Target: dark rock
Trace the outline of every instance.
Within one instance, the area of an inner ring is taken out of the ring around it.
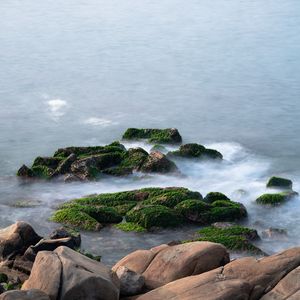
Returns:
[[[54,172],[52,176],[56,176],[65,174],[69,172],[70,172],[71,167],[72,163],[76,161],[77,157],[74,153],[72,153],[65,159],[60,162],[58,166]]]
[[[148,139],[148,141],[153,143],[172,144],[180,143],[182,142],[182,138],[177,129],[173,128],[165,129],[146,129],[128,128],[124,134],[122,139],[133,140],[144,139]]]
[[[225,194],[218,192],[212,192],[208,193],[204,198],[204,201],[208,203],[213,203],[214,201],[221,200],[226,200],[230,201],[230,200]]]
[[[293,184],[291,180],[279,177],[276,177],[274,176],[270,178],[266,186],[269,188],[276,188],[292,190],[292,188]]]
[[[263,231],[262,232],[262,237],[268,239],[276,239],[283,240],[287,239],[288,235],[286,230],[285,229],[273,228],[272,227]]]
[[[157,173],[161,173],[178,172],[178,170],[174,162],[170,161],[165,155],[160,152],[156,151],[153,152],[152,151],[143,164],[140,169],[140,171],[148,173],[149,172]]]
[[[72,229],[64,227],[60,227],[56,229],[49,235],[50,240],[51,239],[55,239],[68,238],[70,237],[73,241],[76,248],[79,248],[81,244],[81,236],[79,232],[75,231]]]
[[[26,166],[27,165],[24,165],[18,170],[17,175],[17,176],[27,178],[32,178],[34,175],[31,169]]]
[[[47,294],[46,294],[39,290],[33,289],[32,290],[20,291],[18,290],[8,291],[0,295],[0,300],[50,300],[50,299]]]

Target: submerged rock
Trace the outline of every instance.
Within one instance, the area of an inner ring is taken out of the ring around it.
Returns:
[[[252,244],[251,241],[259,239],[257,231],[253,229],[232,224],[228,224],[221,226],[217,223],[212,225],[214,226],[204,228],[199,230],[194,240],[201,241],[208,241],[223,244],[227,249],[234,250],[243,251],[247,251],[251,252],[255,254],[264,254],[261,250]]]
[[[262,237],[268,239],[276,239],[283,240],[287,239],[288,235],[286,230],[284,229],[276,228],[272,228],[272,227],[263,231],[262,232]]]
[[[292,190],[292,188],[293,184],[291,180],[279,177],[276,177],[274,176],[270,178],[266,186],[269,188],[274,188],[285,189]]]
[[[124,134],[123,135],[123,139],[130,140],[147,139],[151,143],[172,144],[182,143],[182,138],[179,132],[176,128],[160,129],[146,129],[128,128]]]
[[[258,204],[275,206],[276,205],[284,204],[287,201],[293,198],[298,196],[298,193],[293,191],[286,191],[288,192],[284,192],[272,194],[266,193],[268,194],[264,194],[257,198],[256,201]]]
[[[212,149],[208,149],[206,148],[202,145],[194,143],[189,143],[191,144],[187,144],[180,146],[179,150],[169,152],[167,156],[173,157],[171,156],[187,158],[208,159],[223,159],[223,157],[221,153],[216,150]]]

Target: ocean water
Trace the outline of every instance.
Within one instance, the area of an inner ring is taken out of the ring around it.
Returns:
[[[271,226],[285,228],[290,236],[284,241],[262,240],[259,245],[269,253],[300,244],[300,199],[294,199],[285,205],[274,209],[261,208],[254,203],[255,198],[264,192],[266,179],[274,174],[291,178],[294,182],[294,189],[300,191],[300,4],[297,0],[278,1],[208,0],[183,2],[178,0],[115,1],[93,0],[38,1],[3,0],[0,4],[0,225],[4,227],[18,220],[30,221],[39,233],[46,234],[57,225],[47,221],[53,210],[61,202],[90,193],[111,192],[147,186],[185,186],[205,194],[210,191],[220,191],[245,204],[250,214],[246,224],[262,230]],[[43,183],[24,184],[15,177],[16,170],[24,163],[30,164],[37,155],[51,155],[59,147],[74,145],[101,145],[120,138],[126,127],[178,127],[185,142],[197,142],[216,148],[224,154],[225,160],[220,166],[210,163],[178,162],[179,168],[187,177],[157,176],[135,176],[124,179],[107,179],[97,182],[77,184]],[[170,240],[185,238],[194,232],[196,228],[187,228],[155,235],[125,234],[110,227],[96,234],[83,233],[83,247],[103,256],[103,260],[110,264],[134,249],[145,248]],[[14,204],[21,200],[31,200],[33,208],[15,208]],[[246,194],[240,195],[238,189],[246,190]]]

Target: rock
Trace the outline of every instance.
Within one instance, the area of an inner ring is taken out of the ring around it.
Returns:
[[[175,227],[181,224],[183,220],[180,215],[173,210],[167,207],[160,205],[141,205],[135,207],[126,214],[126,221],[129,222],[135,223],[149,230],[156,227],[163,227],[161,228],[170,227]]]
[[[249,228],[236,225],[231,225],[225,227],[223,222],[221,226],[219,223],[215,223],[214,226],[208,227],[203,228],[197,231],[197,236],[196,234],[195,240],[200,241],[208,241],[222,244],[228,249],[238,251],[248,251],[254,254],[265,254],[261,250],[250,242],[259,239],[258,232],[254,229]]]
[[[74,153],[72,153],[65,159],[61,161],[57,167],[52,175],[52,176],[56,176],[65,174],[69,172],[70,172],[72,163],[76,161],[77,157]]]
[[[282,204],[291,199],[298,196],[298,193],[293,191],[289,192],[284,192],[272,194],[267,193],[262,195],[256,199],[256,203],[264,205],[269,205],[274,206]]]
[[[66,174],[65,174],[64,178],[64,182],[67,183],[76,182],[84,180],[85,179],[82,179],[79,177],[73,174],[68,174],[70,173]]]
[[[0,300],[50,300],[50,299],[46,294],[39,290],[33,289],[32,290],[24,291],[15,290],[11,291],[8,291],[0,295]]]
[[[258,260],[252,257],[248,257],[235,260],[219,268],[199,275],[187,277],[174,281],[145,294],[137,297],[136,300],[159,300],[163,299],[186,300],[214,300],[218,299],[227,300],[250,300],[256,300],[261,299],[265,300],[290,299],[298,299],[299,293],[297,289],[299,285],[299,270],[297,270],[300,263],[300,247],[287,250],[278,254],[263,258]],[[294,295],[290,298],[289,299],[289,295]]]
[[[65,300],[71,299],[82,300],[90,299],[109,300],[115,300],[119,299],[119,287],[120,283],[116,275],[100,262],[90,259],[67,247],[59,247],[54,252],[44,251],[39,252],[36,258],[30,277],[22,286],[22,290],[35,288],[43,291],[50,296],[50,299]]]
[[[34,175],[31,169],[26,166],[27,165],[22,165],[20,169],[18,170],[17,175],[17,176],[27,178],[32,178]]]
[[[34,161],[32,167],[44,166],[52,169],[55,170],[61,161],[61,158],[53,157],[37,157]]]
[[[162,129],[146,129],[128,128],[124,134],[122,139],[133,140],[144,139],[148,139],[148,141],[152,143],[171,144],[175,144],[180,143],[182,142],[182,138],[178,130],[174,128]]]
[[[145,284],[145,281],[143,276],[133,271],[128,269],[127,267],[121,266],[116,270],[116,273],[121,283],[120,290],[121,295],[125,296],[136,295],[142,292],[143,289]]]
[[[164,153],[168,152],[167,151],[167,148],[162,145],[158,144],[155,144],[150,150],[150,152],[157,151]]]
[[[180,146],[179,150],[169,152],[167,156],[173,156],[185,158],[189,158],[206,159],[204,158],[213,159],[223,159],[223,157],[221,153],[216,150],[212,149],[208,149],[201,145],[194,143],[189,143],[191,144],[187,144]]]
[[[213,203],[214,201],[221,200],[230,201],[230,200],[225,194],[218,192],[211,192],[209,193],[204,197],[204,201],[208,203]]]
[[[137,148],[130,148],[124,156],[124,158],[119,168],[125,172],[129,169],[131,172],[132,174],[132,171],[138,171],[145,161],[149,155],[145,150],[139,147]]]
[[[28,247],[37,243],[41,238],[28,223],[24,222],[18,222],[6,228],[0,230],[0,258],[2,261],[6,259],[10,259],[14,257],[18,254],[23,254]]]
[[[229,262],[229,255],[226,250],[226,248],[218,244],[207,242],[193,242],[172,246],[164,245],[148,250],[139,250],[132,253],[125,257],[114,266],[112,270],[117,270],[120,266],[124,266],[131,270],[144,276],[146,285],[147,288],[152,289],[164,285],[177,279],[197,274],[203,273],[223,265]]]
[[[56,229],[49,235],[50,240],[51,239],[58,239],[70,237],[73,240],[75,247],[79,248],[81,244],[81,237],[80,233],[69,228],[64,227],[60,227]]]
[[[285,189],[292,190],[292,188],[293,184],[291,180],[279,177],[276,177],[274,176],[270,178],[266,186],[268,188],[274,188]]]
[[[244,280],[235,279],[227,280],[222,276],[222,267],[199,275],[186,277],[172,282],[151,291],[143,295],[137,296],[134,300],[160,300],[164,299],[181,300],[248,300],[252,287]]]
[[[262,237],[268,239],[287,239],[287,231],[285,229],[273,228],[272,227],[263,231],[262,232]]]
[[[165,155],[158,151],[152,151],[140,168],[140,171],[148,173],[150,172],[153,173],[161,173],[178,172],[178,170],[174,162],[170,161]]]
[[[300,299],[300,267],[297,267],[289,273],[282,279],[279,282],[273,289],[261,298],[261,300],[285,300],[283,299],[295,300]]]

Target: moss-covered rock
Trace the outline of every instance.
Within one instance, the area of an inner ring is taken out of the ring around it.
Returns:
[[[190,144],[181,145],[179,149],[179,150],[169,152],[167,156],[173,157],[171,156],[186,158],[209,159],[223,159],[223,157],[221,153],[216,150],[212,149],[208,149],[206,148],[202,145],[194,143],[190,143]]]
[[[182,142],[182,138],[177,129],[173,128],[163,129],[144,129],[132,128],[128,128],[124,134],[122,139],[131,140],[146,139],[150,142],[152,143],[173,144],[180,143]]]
[[[37,177],[43,179],[50,179],[52,177],[54,170],[46,166],[42,166],[36,165],[31,168],[32,174],[33,172],[33,177]]]
[[[230,200],[225,194],[218,192],[212,192],[208,193],[204,198],[204,201],[208,203],[213,203],[214,201],[221,200],[230,201]]]
[[[39,166],[44,166],[52,169],[56,169],[58,166],[62,159],[58,157],[42,157],[38,156],[34,161],[32,167]]]
[[[27,165],[22,165],[20,169],[17,172],[17,176],[25,178],[30,178],[34,177],[34,175],[31,169],[26,166]]]
[[[86,213],[75,208],[65,208],[57,211],[53,215],[50,220],[67,225],[73,227],[85,230],[93,231],[97,231],[101,229],[102,225],[89,215]]]
[[[129,222],[135,223],[149,230],[150,228],[160,227],[164,228],[169,227],[175,227],[181,224],[183,221],[182,217],[174,210],[164,206],[160,205],[142,205],[129,211],[126,215],[126,221]]]
[[[278,205],[283,204],[287,201],[294,197],[298,196],[298,193],[293,191],[288,191],[284,192],[271,194],[271,193],[264,194],[257,198],[256,201],[259,204],[266,205],[270,205],[274,206]]]
[[[146,173],[163,173],[178,172],[178,169],[174,162],[170,161],[164,154],[158,151],[155,151],[150,153],[142,165],[139,170]]]
[[[200,241],[208,241],[223,244],[227,248],[231,250],[249,251],[258,254],[262,254],[262,251],[251,243],[249,237],[258,236],[256,231],[256,230],[245,227],[234,225],[236,226],[224,227],[226,228],[208,227],[204,228],[198,231],[195,240]]]
[[[129,222],[125,222],[115,225],[116,228],[123,231],[128,232],[145,232],[146,230],[145,228],[137,224]]]
[[[186,200],[181,202],[175,206],[175,210],[180,214],[186,219],[189,221],[194,222],[201,224],[205,224],[209,223],[210,219],[210,205],[209,205],[204,202],[200,200]]]
[[[133,170],[139,170],[147,158],[148,156],[148,154],[144,149],[140,148],[130,148],[124,155],[120,167],[123,168],[127,168]]]
[[[290,189],[289,190],[293,189],[292,188],[293,184],[291,180],[284,178],[276,177],[274,176],[270,178],[266,186],[269,188]]]

